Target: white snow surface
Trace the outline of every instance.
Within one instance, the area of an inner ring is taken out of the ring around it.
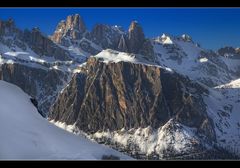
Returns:
[[[0,159],[31,159],[36,160],[41,159],[75,159],[92,160],[101,159],[103,155],[113,155],[118,156],[122,159],[131,159],[131,158],[114,150],[86,139],[81,136],[77,136],[57,127],[49,122],[41,116],[31,102],[28,95],[24,93],[21,89],[14,85],[0,80],[0,130],[1,134],[0,143]]]
[[[163,44],[173,44],[173,42],[170,37],[166,37],[166,38],[163,42]]]
[[[131,55],[127,53],[114,51],[115,50],[106,49],[108,50],[104,50],[98,54],[93,57],[100,58],[102,58],[104,63],[114,62],[116,63],[121,61],[128,62],[137,62],[137,60],[133,54]]]

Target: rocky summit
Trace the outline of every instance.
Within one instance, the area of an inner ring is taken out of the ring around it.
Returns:
[[[86,30],[86,28],[83,20],[79,14],[74,14],[76,15],[69,15],[66,20],[67,21],[63,20],[57,25],[56,30],[52,36],[51,39],[55,42],[61,44],[66,45],[67,42],[63,40],[67,40],[63,37],[69,37],[74,40],[80,40],[83,34]]]

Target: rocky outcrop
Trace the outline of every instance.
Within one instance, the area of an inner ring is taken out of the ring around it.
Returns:
[[[38,101],[38,107],[41,112],[43,112],[42,114],[46,116],[49,110],[49,108],[53,103],[59,90],[58,90],[64,83],[64,81],[67,81],[67,75],[60,71],[54,69],[50,70],[45,70],[38,68],[34,68],[24,65],[15,63],[13,64],[5,64],[7,63],[0,65],[0,79],[14,84],[18,86],[25,92]]]
[[[67,17],[66,24],[66,29],[71,29],[79,32],[80,33],[84,33],[86,30],[86,28],[83,20],[79,14],[74,14],[76,15],[71,15]],[[74,36],[73,37],[74,39]]]
[[[214,139],[215,135],[211,121],[208,117],[206,111],[205,106],[199,93],[206,92],[203,88],[184,77],[179,75],[170,73],[167,71],[158,67],[139,64],[135,64],[127,62],[111,63],[106,64],[91,56],[88,61],[86,66],[82,69],[82,73],[76,74],[66,88],[59,96],[54,105],[52,106],[49,118],[69,124],[75,124],[80,129],[88,133],[92,133],[101,130],[119,130],[123,128],[127,129],[151,126],[154,128],[158,128],[166,123],[169,119],[174,118],[179,122],[188,126],[197,128],[202,133]]]
[[[141,26],[135,21],[131,22],[128,32],[129,47],[129,51],[133,53],[138,53],[140,49],[141,49],[143,44],[145,40],[145,37]]]
[[[74,14],[76,15],[69,15],[66,20],[66,21],[63,20],[57,25],[56,30],[51,38],[54,42],[61,44],[65,46],[67,45],[65,37],[68,37],[73,40],[79,40],[84,36],[82,36],[86,31],[86,27],[83,20],[79,14]]]
[[[145,56],[149,60],[153,60],[154,56],[153,46],[152,45],[150,41],[151,40],[146,39],[141,26],[136,21],[132,21],[128,31],[128,43],[127,41],[128,46],[128,50],[130,53],[141,54]]]

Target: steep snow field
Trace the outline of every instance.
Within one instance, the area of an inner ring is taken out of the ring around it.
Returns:
[[[53,125],[43,118],[41,116],[31,102],[28,95],[24,93],[21,89],[14,85],[0,80],[0,143],[0,159],[79,159],[90,160],[101,159],[103,155],[112,155],[120,157],[122,159],[131,159],[131,158],[116,151],[99,144],[91,142],[91,141],[79,136],[74,135]]]
[[[205,101],[208,107],[208,110],[207,108],[209,114],[213,119],[215,125],[217,137],[218,142],[223,146],[230,149],[230,150],[234,151],[240,155],[240,109],[240,78],[229,83],[222,85],[216,87],[210,90],[210,94],[206,97],[205,96]]]

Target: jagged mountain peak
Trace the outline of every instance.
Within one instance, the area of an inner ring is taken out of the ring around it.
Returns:
[[[191,36],[187,34],[182,34],[181,36],[177,36],[166,34],[168,33],[163,33],[162,35],[157,37],[157,38],[154,40],[163,44],[175,44],[175,41],[192,42],[193,44],[192,38]]]
[[[80,32],[84,32],[86,31],[86,27],[82,18],[79,14],[74,14],[76,15],[70,15],[67,17],[66,24],[66,28],[68,28],[76,30]]]
[[[54,33],[51,38],[54,42],[58,43],[62,43],[62,39],[65,37],[69,37],[70,39],[77,40],[82,38],[83,33],[87,32],[86,31],[86,27],[84,22],[82,18],[79,14],[74,14],[76,15],[71,15],[67,16],[66,20],[61,20],[58,24]]]
[[[184,41],[191,42],[192,41],[192,37],[187,34],[183,34],[181,37]]]
[[[163,44],[173,44],[172,37],[168,35],[167,36],[164,32],[161,37],[161,42],[162,40]]]
[[[132,21],[129,27],[128,33],[129,32],[130,33],[134,31],[138,31],[142,33],[143,33],[143,30],[140,24],[136,21]]]
[[[128,33],[129,47],[130,52],[134,53],[138,53],[144,42],[145,38],[145,36],[142,28],[136,21],[132,21],[129,27]]]
[[[136,27],[140,27],[140,24],[135,20],[133,21],[132,21],[130,25],[129,30],[130,31],[136,28]]]

